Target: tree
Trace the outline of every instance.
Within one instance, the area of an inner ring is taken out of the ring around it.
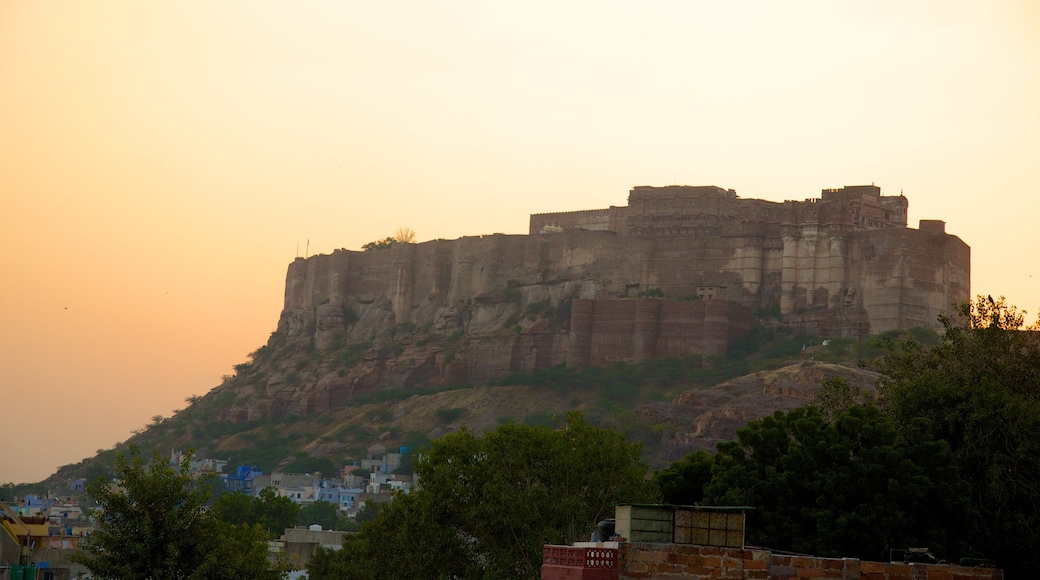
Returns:
[[[278,496],[275,488],[269,487],[260,491],[258,499],[258,509],[259,517],[257,523],[269,533],[272,537],[276,537],[283,533],[285,529],[293,527],[300,509],[300,506],[287,497]]]
[[[377,516],[380,510],[385,504],[385,502],[373,501],[370,500],[365,502],[364,506],[359,510],[355,516],[355,521],[359,524],[363,524],[374,520]]]
[[[411,227],[401,227],[396,230],[392,239],[396,243],[414,243],[416,239],[416,233]]]
[[[118,452],[115,457],[116,484],[100,477],[88,485],[88,492],[101,508],[93,514],[97,523],[95,530],[80,543],[84,552],[71,556],[72,560],[87,567],[95,579],[157,580],[225,578],[232,574],[237,578],[266,580],[280,577],[270,571],[266,558],[266,539],[253,528],[239,528],[217,521],[206,508],[209,492],[205,481],[194,478],[190,470],[191,451],[186,453],[179,464],[172,465],[156,451],[147,464],[135,444],[131,444],[128,457]]]
[[[391,248],[394,244],[411,243],[415,243],[416,236],[416,232],[412,229],[408,227],[401,227],[396,230],[394,235],[378,240],[364,244],[361,248],[365,251],[384,249]]]
[[[920,416],[931,420],[937,436],[949,442],[963,478],[969,483],[971,501],[978,515],[975,546],[1005,569],[1009,577],[1030,577],[1040,565],[1040,441],[1035,434],[1040,433],[1040,326],[1024,324],[1026,313],[1006,304],[1005,299],[978,296],[975,302],[961,305],[956,317],[940,316],[945,332],[940,343],[927,348],[912,339],[899,344],[889,344],[889,354],[879,365],[881,403],[901,428],[906,429]]]
[[[283,533],[285,529],[294,526],[301,508],[289,498],[278,496],[275,488],[269,487],[260,491],[259,497],[253,497],[239,493],[226,493],[221,495],[213,505],[213,515],[224,522],[237,525],[258,525],[268,533],[269,537],[276,538]]]
[[[367,557],[380,564],[379,578],[537,578],[544,544],[586,540],[600,520],[612,515],[615,503],[652,501],[654,490],[646,479],[646,466],[640,459],[640,445],[627,442],[621,433],[588,425],[580,413],[568,413],[563,428],[507,424],[481,437],[464,428],[433,442],[430,449],[415,456],[415,471],[423,486],[408,494],[399,494],[381,509],[374,520],[362,526],[360,536],[368,542]]]
[[[307,572],[309,580],[376,580],[377,564],[371,560],[368,540],[352,535],[344,535],[342,549],[336,550],[319,547],[307,562]]]
[[[207,544],[208,555],[204,562],[190,575],[192,580],[211,579],[216,580],[230,577],[260,580],[277,580],[283,576],[280,572],[272,570],[268,559],[267,532],[258,525],[235,525],[213,519],[205,537]]]
[[[301,507],[297,516],[296,523],[298,525],[308,526],[314,524],[321,525],[323,529],[330,530],[339,529],[339,513],[338,506],[330,502],[320,500]]]
[[[390,248],[395,242],[394,237],[387,237],[380,240],[376,240],[362,245],[362,249],[365,251],[384,249]]]
[[[822,382],[814,394],[812,405],[820,409],[825,419],[832,420],[842,412],[856,404],[868,404],[874,399],[857,387],[850,386],[845,378],[838,376],[834,376]]]
[[[711,481],[714,458],[711,454],[703,451],[695,451],[686,457],[655,473],[653,477],[654,483],[659,490],[662,501],[668,504],[681,505],[694,505],[700,503],[704,496],[704,487]]]
[[[259,522],[259,517],[256,512],[257,504],[257,499],[243,493],[228,492],[220,495],[212,507],[212,514],[218,519],[224,522],[235,525],[251,525]]]
[[[86,566],[94,577],[104,579],[151,579],[160,580],[186,578],[206,561],[208,553],[204,539],[209,521],[206,509],[207,492],[192,475],[190,469],[191,452],[185,453],[180,465],[173,466],[156,452],[151,462],[146,465],[138,448],[131,443],[129,459],[121,453],[116,453],[115,466],[118,485],[99,478],[88,484],[88,492],[101,508],[95,515],[97,527],[83,542],[84,553],[73,556],[73,560]]]
[[[927,546],[948,557],[962,552],[970,511],[966,486],[960,479],[948,444],[933,437],[928,420],[917,419],[903,438],[892,420],[875,407],[851,405],[828,422],[817,407],[803,407],[754,421],[738,432],[737,441],[720,443],[713,467],[711,481],[704,488],[706,505],[747,505],[756,508],[748,514],[748,535],[751,542],[773,548],[831,556],[855,557],[871,560],[888,559],[890,547]]]

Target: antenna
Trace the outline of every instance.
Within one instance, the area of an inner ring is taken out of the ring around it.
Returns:
[[[296,258],[299,258],[299,243],[297,243],[296,256]]]
[[[305,257],[309,257],[309,237],[307,240],[306,250],[305,253]]]

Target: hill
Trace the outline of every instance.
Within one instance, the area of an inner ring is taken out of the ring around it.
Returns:
[[[812,339],[762,327],[728,357],[710,360],[695,356],[661,359],[638,364],[619,363],[572,372],[560,366],[536,374],[515,374],[481,386],[456,385],[439,389],[388,390],[361,396],[338,409],[229,421],[229,404],[247,397],[252,404],[263,405],[266,398],[278,395],[250,387],[251,372],[231,376],[205,396],[191,399],[189,407],[171,417],[153,422],[127,441],[76,464],[64,466],[43,483],[49,488],[61,487],[70,479],[109,473],[115,452],[132,442],[146,449],[157,448],[163,453],[194,446],[202,457],[227,459],[230,465],[258,465],[268,472],[276,469],[291,472],[330,472],[365,456],[368,447],[378,443],[390,448],[403,445],[414,450],[463,425],[480,432],[510,421],[528,424],[550,424],[567,410],[582,410],[593,424],[619,429],[644,444],[644,457],[656,469],[697,449],[713,450],[716,443],[730,438],[751,419],[809,403],[818,384],[832,376],[842,376],[852,385],[872,390],[876,374],[852,367],[855,361],[869,359],[882,353],[875,340],[837,339],[803,349]],[[292,364],[272,358],[257,366]],[[935,334],[918,330],[914,335],[928,341]]]

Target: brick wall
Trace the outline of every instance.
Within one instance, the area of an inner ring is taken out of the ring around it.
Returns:
[[[847,558],[842,559],[776,555],[766,550],[655,543],[624,542],[619,545],[618,556],[619,580],[697,580],[718,579],[751,580],[755,579],[770,580],[830,579],[841,580],[1003,580],[1003,570],[944,565],[916,564],[899,564],[863,561]]]

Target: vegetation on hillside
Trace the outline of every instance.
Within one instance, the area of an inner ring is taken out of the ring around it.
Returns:
[[[230,465],[257,465],[267,472],[274,470],[329,473],[364,456],[367,447],[378,441],[389,447],[406,446],[413,452],[429,445],[429,426],[419,432],[407,418],[395,417],[394,406],[413,397],[485,387],[464,384],[435,387],[420,384],[412,388],[385,390],[356,396],[346,402],[347,408],[335,412],[279,415],[237,422],[221,419],[221,414],[237,403],[233,385],[253,385],[257,399],[275,396],[268,383],[276,369],[292,368],[297,375],[310,381],[326,365],[356,365],[364,361],[364,352],[378,347],[370,343],[342,347],[337,351],[320,352],[311,346],[290,344],[277,332],[267,344],[250,354],[250,360],[235,366],[235,375],[206,395],[187,398],[188,407],[169,418],[157,418],[130,439],[146,450],[197,449],[202,456],[227,459]],[[553,424],[555,415],[570,409],[582,409],[590,423],[623,431],[644,445],[644,458],[653,457],[677,426],[659,425],[632,410],[639,405],[672,399],[685,390],[703,388],[752,372],[772,369],[813,356],[815,360],[856,366],[887,352],[875,339],[833,338],[823,347],[823,338],[795,334],[783,328],[760,325],[750,334],[733,344],[728,356],[707,359],[697,356],[658,359],[639,364],[620,363],[573,372],[561,366],[532,374],[514,373],[489,385],[493,389],[499,386],[526,385],[565,400],[561,407],[549,411],[497,417],[499,423]],[[50,484],[64,484],[66,479],[112,475],[115,451],[126,450],[126,442],[107,449],[99,449],[96,457],[63,468]],[[412,341],[433,343],[450,350],[463,337],[459,334],[440,336],[404,325],[396,336],[410,334]],[[882,338],[914,337],[919,344],[933,344],[938,336],[923,328],[901,333],[886,333]],[[449,416],[450,407],[439,416],[442,425],[475,419],[469,415]],[[560,317],[539,310],[534,316]]]

